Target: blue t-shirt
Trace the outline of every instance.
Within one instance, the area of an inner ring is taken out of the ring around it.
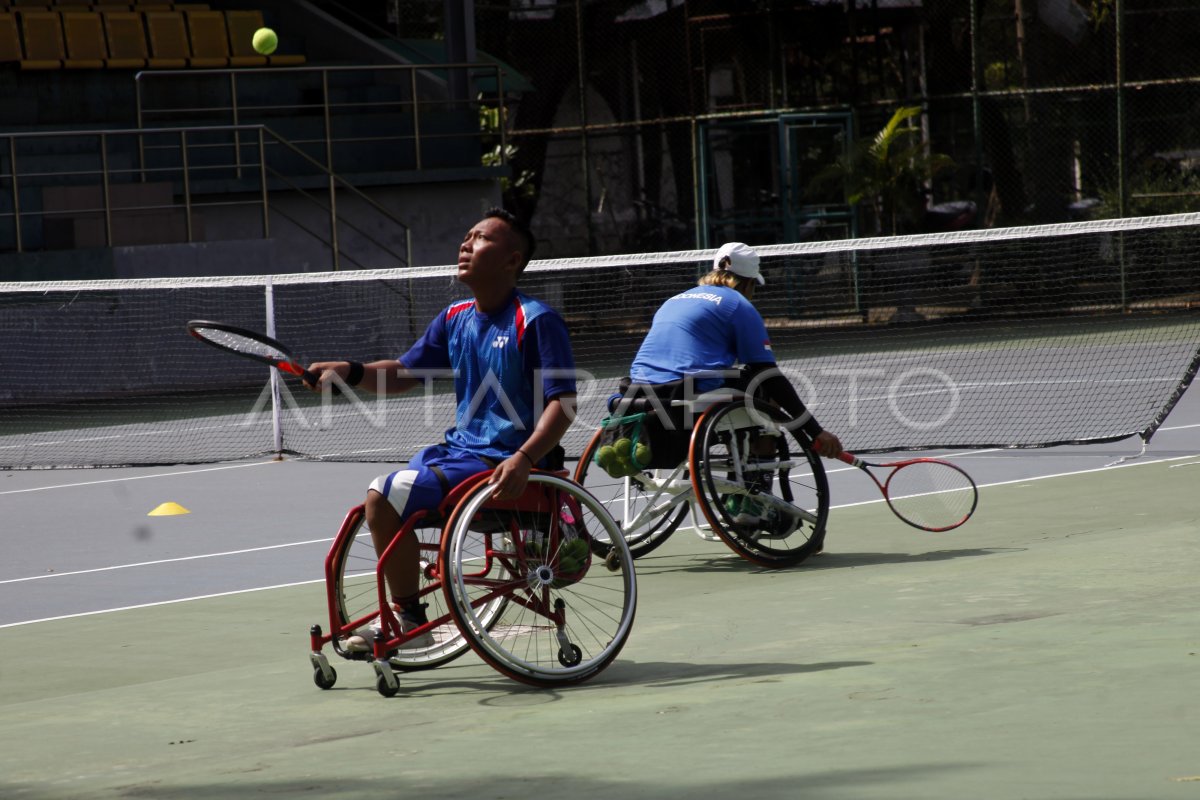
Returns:
[[[561,395],[575,393],[574,364],[567,327],[558,312],[536,299],[515,291],[511,302],[501,311],[485,315],[471,299],[454,302],[431,322],[420,339],[399,360],[409,371],[453,369],[457,407],[455,427],[446,431],[446,441],[451,447],[494,458],[510,457],[532,434],[539,398],[543,404]]]
[[[775,363],[764,321],[752,303],[734,289],[721,286],[698,286],[667,299],[656,313],[650,330],[643,341],[631,367],[630,376],[634,383],[660,384],[710,372],[730,369],[736,363]],[[718,388],[724,380],[719,376],[695,380],[695,390],[702,392]]]

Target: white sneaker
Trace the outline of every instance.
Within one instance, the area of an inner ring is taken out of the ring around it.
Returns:
[[[360,628],[352,635],[344,640],[343,647],[347,652],[372,652],[374,641],[382,630],[382,623],[378,619],[364,628]],[[431,632],[427,631],[422,634],[399,644],[397,649],[421,649],[430,647],[435,643]],[[399,615],[401,631],[407,633],[425,622],[411,621]]]

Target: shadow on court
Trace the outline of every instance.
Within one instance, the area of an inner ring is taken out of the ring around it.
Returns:
[[[988,556],[1009,552],[1016,552],[1026,548],[964,548],[911,553],[881,552],[826,552],[810,557],[791,570],[812,571],[872,566],[933,562]],[[680,572],[760,575],[779,574],[790,570],[774,570],[758,567],[734,556],[731,551],[712,553],[693,553],[687,563],[681,565],[676,558],[646,556],[636,562],[639,576]],[[725,547],[720,543],[711,543],[719,551]]]

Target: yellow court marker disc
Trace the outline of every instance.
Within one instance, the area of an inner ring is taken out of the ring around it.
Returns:
[[[161,504],[147,514],[147,516],[164,516],[190,514],[189,510],[174,502],[166,502]]]

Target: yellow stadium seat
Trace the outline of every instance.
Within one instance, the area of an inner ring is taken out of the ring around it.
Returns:
[[[23,57],[16,16],[10,12],[0,12],[0,63],[21,61]]]
[[[148,61],[148,66],[154,68],[185,68],[191,64],[191,52],[183,15],[178,12],[144,12],[143,16],[150,44],[151,57]]]
[[[102,14],[110,56],[109,67],[127,69],[137,69],[147,66],[149,58],[146,35],[141,14],[127,11],[107,11]]]
[[[66,45],[67,57],[63,65],[69,69],[99,69],[105,67],[108,61],[108,52],[104,34],[101,14],[89,12],[64,12],[61,16]]]
[[[61,19],[58,13],[45,11],[21,11],[19,15],[25,48],[25,57],[21,62],[21,69],[39,70],[62,68],[66,56],[62,30]]]
[[[206,11],[194,11],[185,14],[189,31],[192,51],[192,66],[215,68],[230,66],[228,39],[226,31],[224,17],[220,12]]]

